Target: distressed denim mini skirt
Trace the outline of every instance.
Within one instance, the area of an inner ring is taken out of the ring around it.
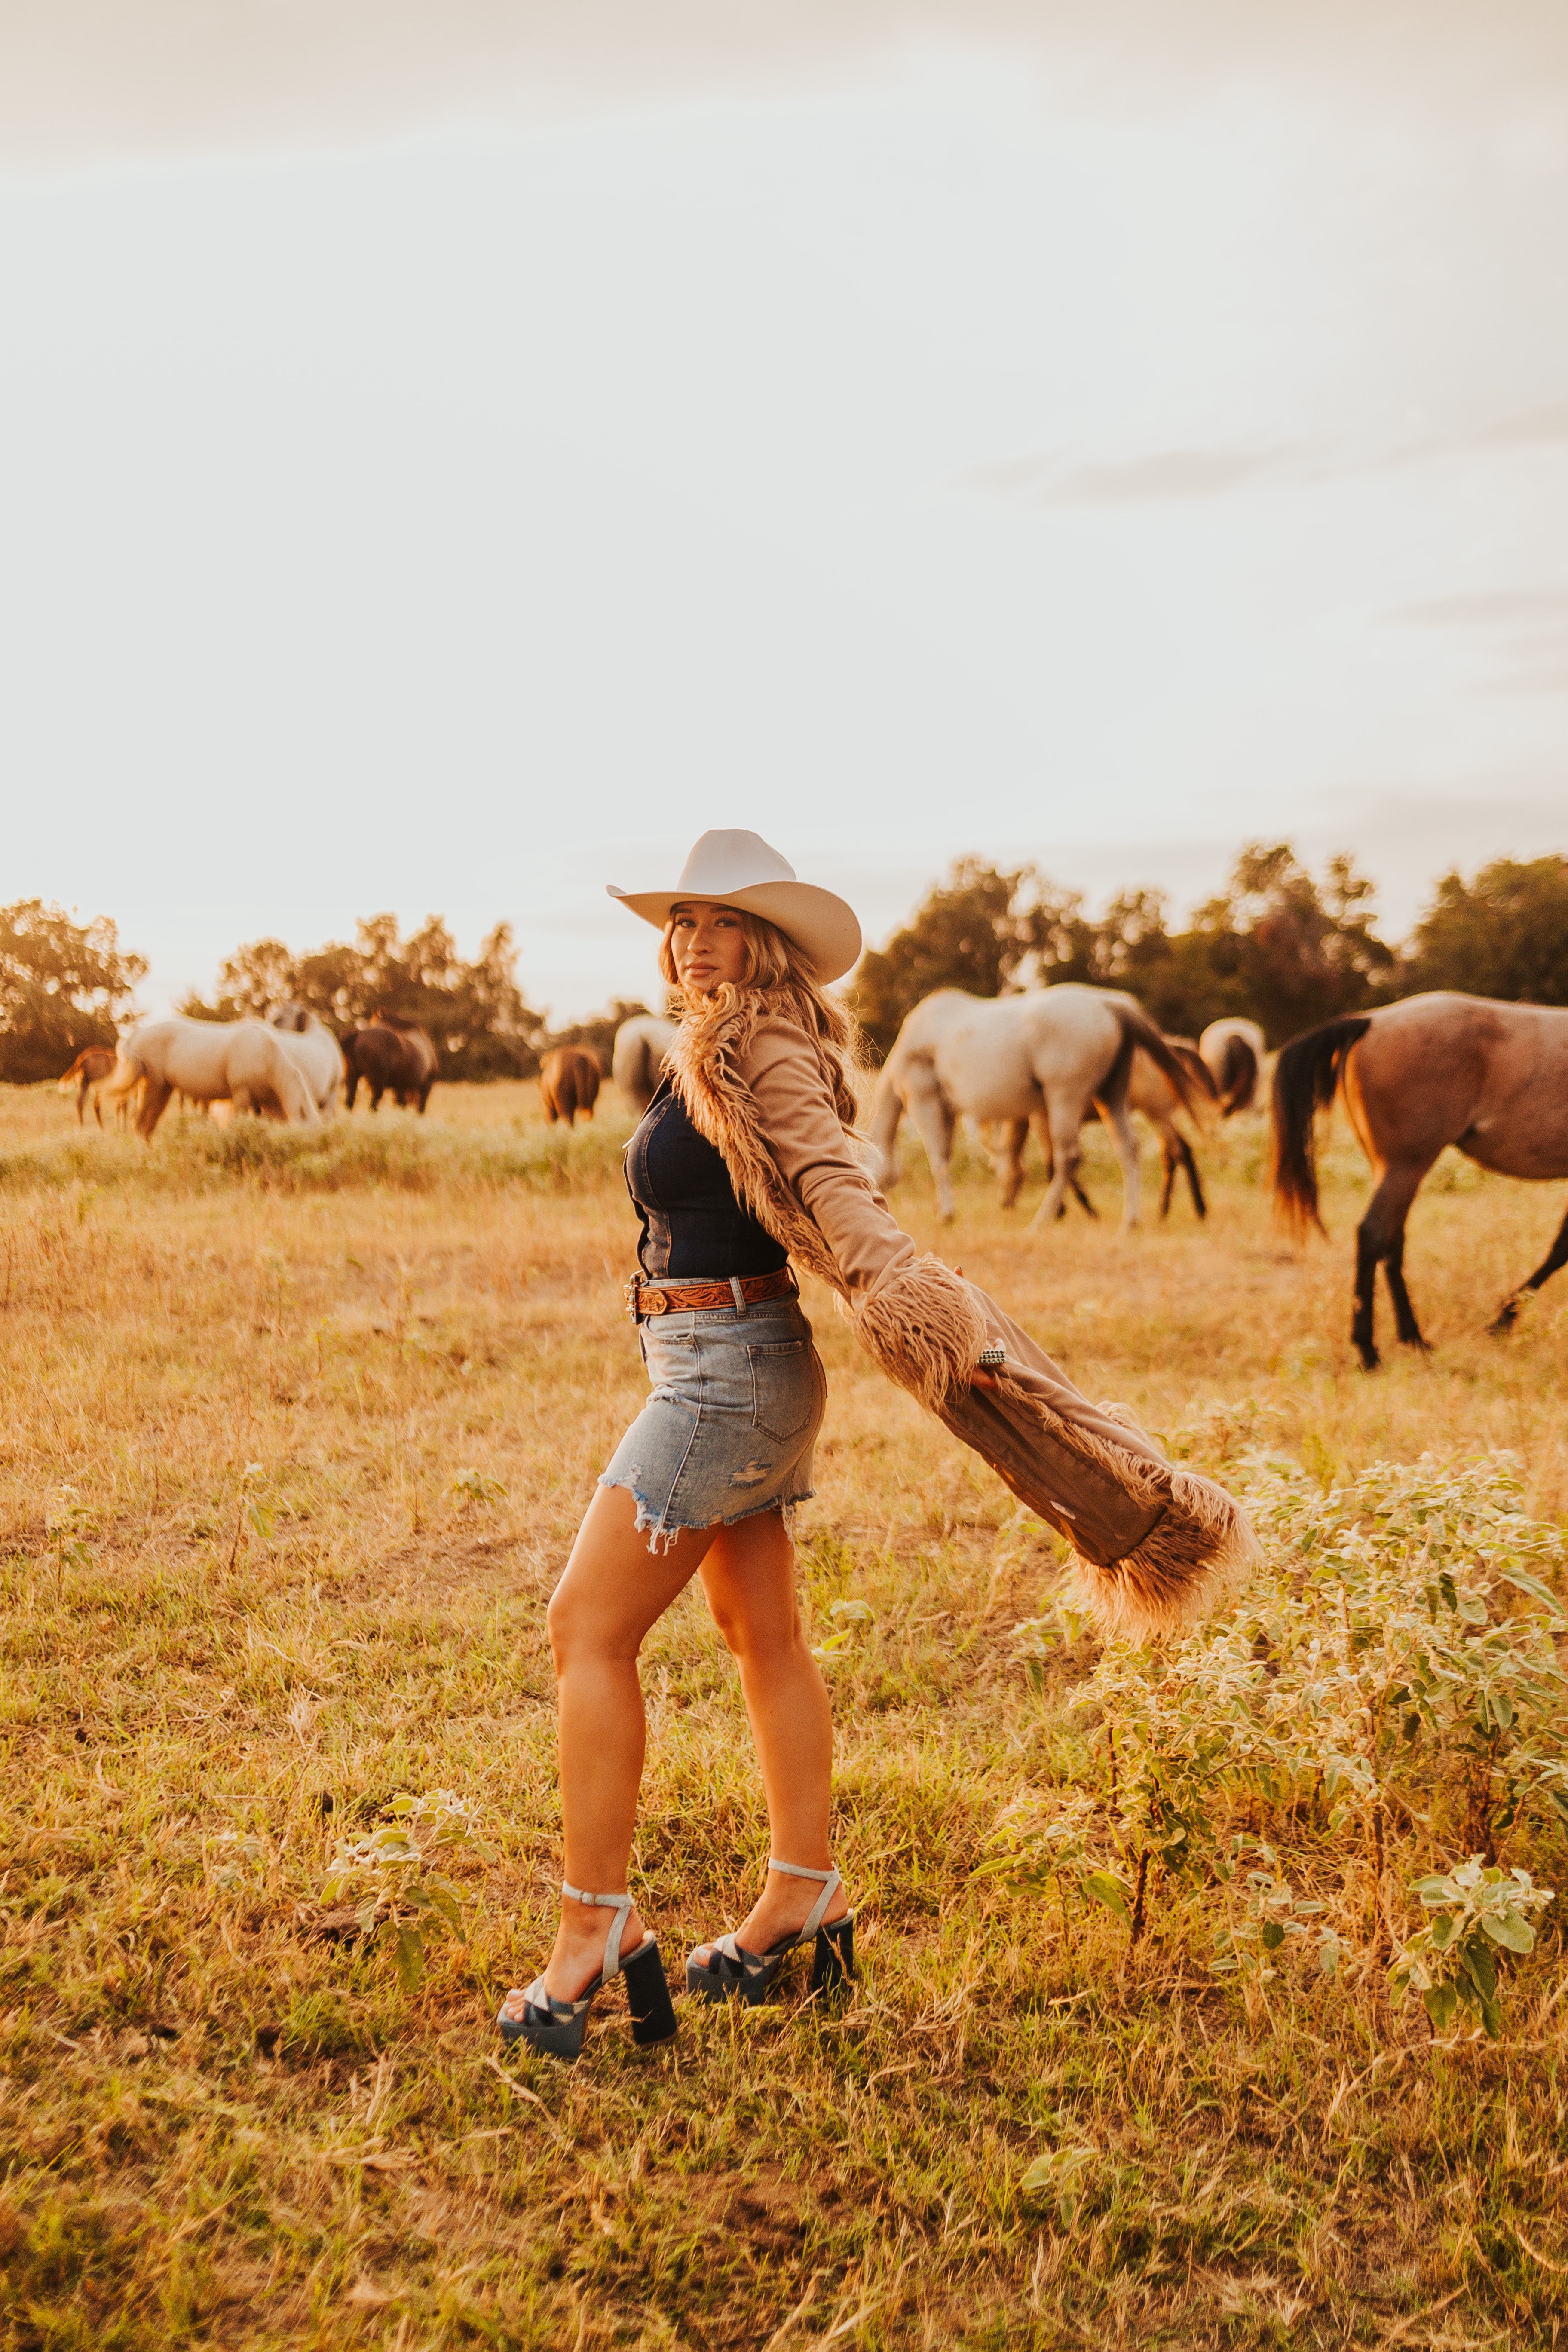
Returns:
[[[599,1484],[629,1489],[637,1503],[636,1526],[657,1552],[687,1529],[728,1526],[766,1510],[781,1510],[788,1525],[795,1506],[813,1496],[813,1449],[826,1407],[826,1378],[812,1342],[811,1327],[795,1299],[786,1297],[733,1309],[665,1314],[637,1326],[644,1360],[653,1388],[650,1399],[622,1439]]]

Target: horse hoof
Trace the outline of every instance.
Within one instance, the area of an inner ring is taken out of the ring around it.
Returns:
[[[1500,1307],[1493,1322],[1488,1328],[1488,1335],[1500,1338],[1509,1336],[1516,1327],[1519,1312],[1519,1303],[1515,1300],[1508,1300]]]

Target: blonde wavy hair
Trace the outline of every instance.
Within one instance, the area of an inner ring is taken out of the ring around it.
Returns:
[[[742,1015],[744,1037],[762,1017],[784,1018],[805,1032],[813,1043],[840,1123],[848,1131],[854,1130],[859,1109],[848,1073],[860,1063],[860,1032],[852,1013],[822,989],[803,952],[773,923],[742,908],[732,908],[744,933],[745,955],[741,980],[706,993],[681,986],[672,953],[673,915],[664,927],[658,965],[686,1024],[699,1038]]]

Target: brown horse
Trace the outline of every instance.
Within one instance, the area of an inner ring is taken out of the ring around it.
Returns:
[[[577,1111],[582,1110],[591,1121],[603,1075],[597,1058],[584,1047],[568,1046],[553,1049],[542,1062],[539,1079],[541,1094],[547,1121],[552,1124],[560,1119],[574,1127]]]
[[[84,1108],[90,1094],[95,1117],[100,1129],[104,1126],[98,1090],[113,1073],[118,1056],[112,1048],[89,1048],[82,1051],[58,1082],[58,1090],[63,1093],[77,1092],[76,1113],[79,1126],[85,1125]],[[120,1123],[124,1124],[127,1106],[123,1101],[117,1106]]]
[[[1296,1233],[1321,1223],[1315,1164],[1314,1113],[1340,1096],[1377,1182],[1359,1228],[1352,1339],[1368,1371],[1380,1362],[1373,1334],[1375,1274],[1384,1264],[1401,1343],[1426,1348],[1402,1274],[1405,1220],[1416,1190],[1444,1148],[1451,1143],[1485,1169],[1536,1181],[1568,1175],[1568,1009],[1508,1003],[1443,992],[1418,995],[1370,1014],[1331,1022],[1295,1038],[1281,1051],[1272,1096],[1275,1201]],[[1544,1260],[1503,1302],[1490,1329],[1500,1335],[1512,1326],[1522,1300],[1568,1262],[1567,1216]]]
[[[438,1057],[432,1040],[419,1024],[377,1008],[369,1024],[356,1029],[342,1044],[346,1076],[345,1109],[353,1110],[362,1078],[369,1090],[371,1111],[378,1109],[384,1092],[392,1091],[400,1108],[413,1104],[423,1116],[438,1071]]]

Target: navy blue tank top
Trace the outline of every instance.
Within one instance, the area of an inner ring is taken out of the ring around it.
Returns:
[[[642,1227],[637,1261],[649,1279],[720,1278],[773,1273],[788,1264],[788,1253],[741,1205],[721,1154],[693,1127],[682,1101],[666,1077],[626,1150],[626,1183]]]

